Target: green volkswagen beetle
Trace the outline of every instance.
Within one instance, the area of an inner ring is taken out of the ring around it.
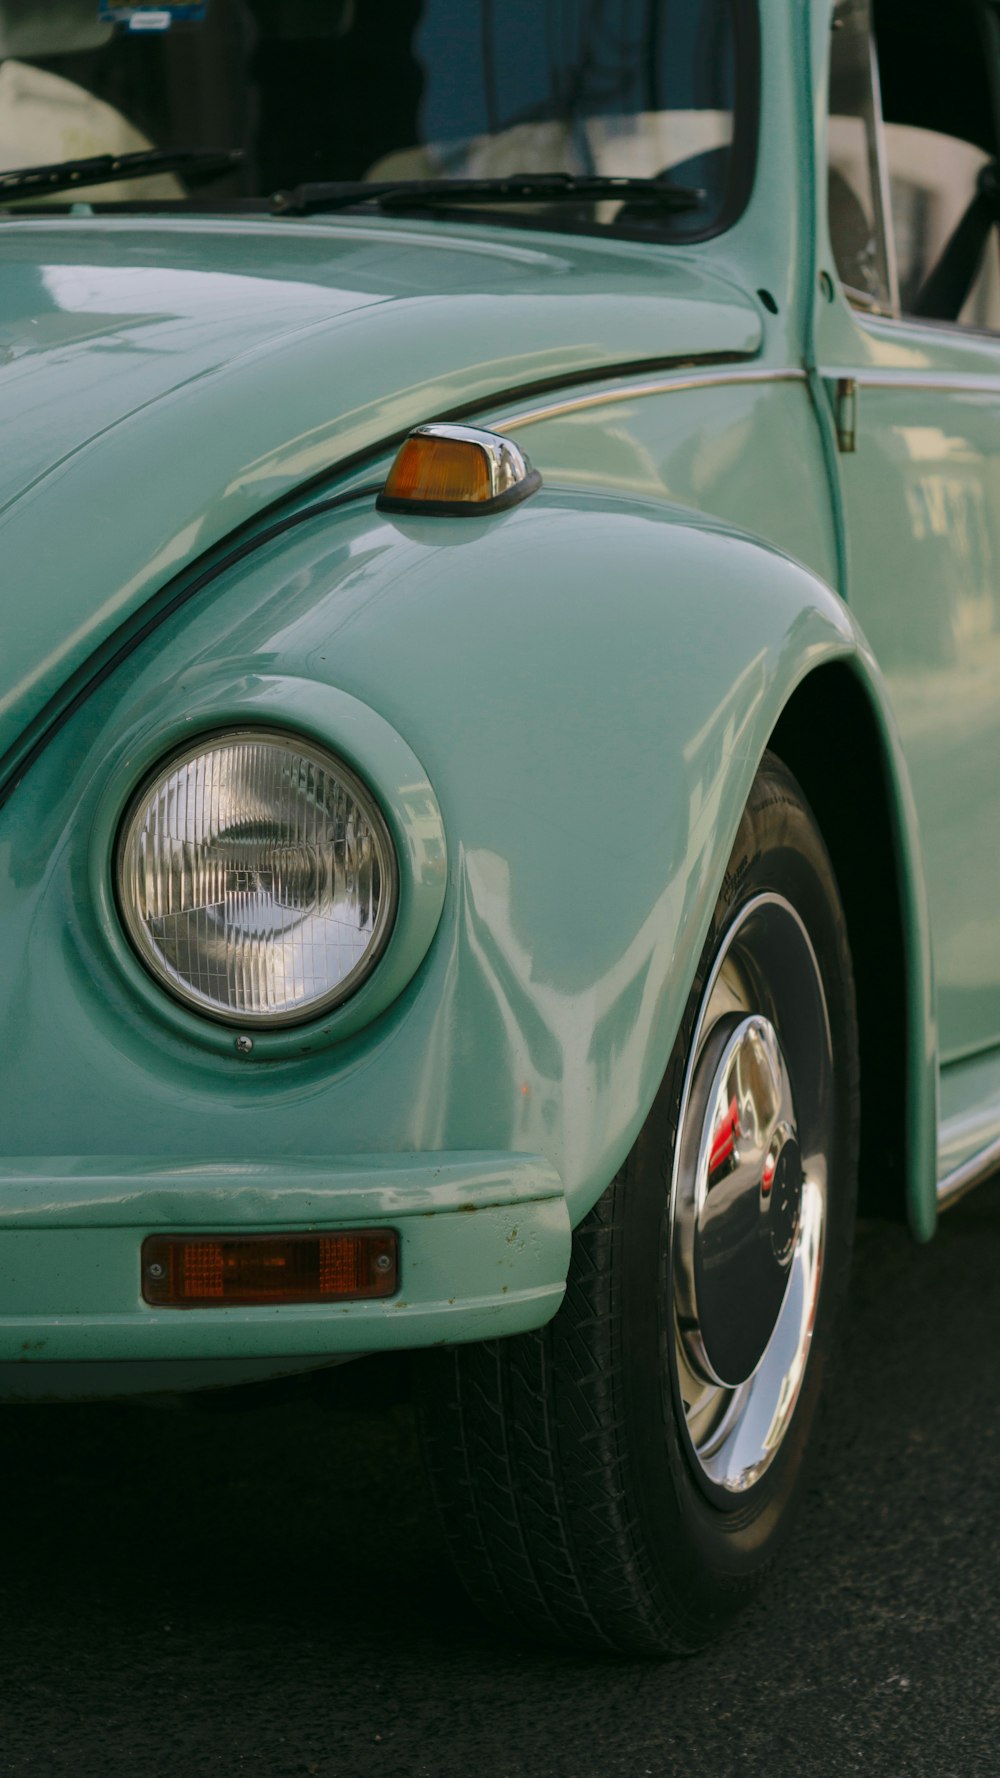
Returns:
[[[293,1373],[388,1349],[409,1350],[429,1467],[459,1568],[482,1606],[516,1625],[602,1646],[681,1653],[702,1643],[752,1591],[784,1537],[798,1495],[849,1262],[856,1206],[908,1219],[916,1238],[1000,1157],[1000,254],[1000,13],[988,0],[594,0],[224,0],[153,7],[92,0],[0,3],[0,541],[0,906],[0,1395],[8,1401],[195,1388]]]

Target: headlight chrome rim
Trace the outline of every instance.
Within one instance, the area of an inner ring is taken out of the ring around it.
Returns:
[[[343,1013],[345,1006],[368,986],[392,939],[400,903],[400,868],[397,844],[375,791],[335,749],[293,728],[247,723],[215,726],[162,754],[144,776],[127,803],[118,826],[113,855],[114,898],[123,929],[148,979],[188,1016],[208,1021],[208,1027],[252,1032],[264,1041]],[[286,750],[332,776],[351,798],[369,826],[379,854],[379,872],[383,890],[369,943],[355,963],[330,991],[279,1011],[236,1008],[223,1005],[184,980],[159,954],[137,909],[131,904],[123,886],[124,860],[155,788],[180,769],[213,751],[248,742]]]

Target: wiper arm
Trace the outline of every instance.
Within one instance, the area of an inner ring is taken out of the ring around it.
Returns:
[[[193,183],[200,183],[237,166],[243,158],[242,150],[179,149],[175,150],[150,150],[118,155],[109,154],[0,172],[0,203],[55,192],[140,178],[159,173],[178,173]]]
[[[650,178],[549,173],[487,178],[412,180],[380,183],[360,181],[302,184],[290,191],[276,193],[271,203],[276,214],[303,214],[347,208],[369,202],[387,211],[481,202],[488,203],[556,202],[618,199],[669,212],[687,211],[698,207],[705,199],[705,191]]]

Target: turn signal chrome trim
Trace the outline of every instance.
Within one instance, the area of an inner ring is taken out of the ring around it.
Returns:
[[[390,1297],[399,1288],[398,1235],[389,1228],[318,1233],[234,1235],[158,1235],[147,1237],[142,1246],[142,1293],[146,1302],[157,1307],[200,1308],[220,1306],[326,1302]]]
[[[484,430],[456,424],[434,423],[414,429],[400,447],[376,506],[379,511],[440,516],[485,516],[517,504],[535,492],[542,480],[524,453],[509,438]]]

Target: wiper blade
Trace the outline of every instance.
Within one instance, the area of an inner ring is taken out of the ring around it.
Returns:
[[[0,203],[50,193],[135,179],[161,173],[178,173],[193,183],[200,183],[237,166],[243,158],[242,150],[185,149],[181,150],[149,150],[119,155],[108,154],[0,172]]]
[[[704,190],[674,185],[660,179],[611,176],[547,173],[488,178],[442,179],[383,182],[360,181],[302,184],[290,191],[276,193],[271,204],[276,214],[302,214],[346,208],[370,202],[385,211],[474,203],[560,202],[617,199],[669,212],[689,211],[705,201]]]

